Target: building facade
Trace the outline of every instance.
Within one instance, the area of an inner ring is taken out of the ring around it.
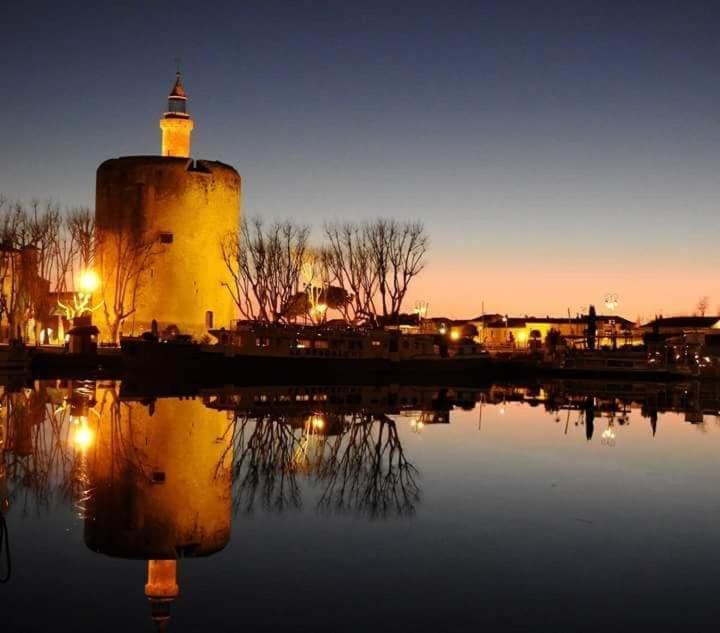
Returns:
[[[97,263],[101,274],[103,306],[95,320],[101,329],[103,340],[117,339],[120,334],[137,335],[151,328],[155,320],[159,332],[180,332],[201,340],[211,327],[227,327],[235,316],[235,305],[223,282],[229,280],[219,243],[225,234],[239,231],[241,199],[241,178],[234,168],[220,162],[191,158],[190,138],[194,125],[187,111],[187,96],[178,75],[168,99],[168,108],[160,122],[162,136],[160,156],[133,156],[107,160],[97,169],[96,198]]]

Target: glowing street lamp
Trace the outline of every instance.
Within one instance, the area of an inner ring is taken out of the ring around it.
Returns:
[[[97,291],[100,286],[100,279],[97,273],[91,269],[86,269],[79,274],[77,286],[77,290],[73,295],[73,300],[72,305],[67,305],[58,300],[59,307],[63,309],[68,319],[72,319],[82,316],[86,314],[90,315],[96,310],[102,306],[102,302],[92,306],[92,296]]]
[[[80,274],[78,287],[81,293],[91,295],[100,287],[100,280],[98,274],[93,270],[89,269],[84,271]]]

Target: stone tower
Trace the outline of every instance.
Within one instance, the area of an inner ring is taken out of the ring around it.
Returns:
[[[168,109],[160,121],[160,126],[162,133],[162,141],[161,150],[162,156],[177,157],[190,157],[190,139],[194,124],[187,111],[187,96],[178,71],[174,86],[168,98]]]
[[[222,285],[228,276],[221,254],[220,241],[226,233],[239,231],[242,180],[236,170],[220,162],[190,158],[190,137],[194,124],[187,112],[187,95],[178,75],[168,99],[168,109],[160,121],[162,139],[161,156],[132,156],[107,160],[97,169],[96,198],[97,265],[100,270],[103,305],[94,315],[104,341],[117,339],[120,334],[137,335],[150,329],[154,319],[160,331],[179,331],[200,339],[213,327],[228,327],[235,316],[235,306],[229,293]]]

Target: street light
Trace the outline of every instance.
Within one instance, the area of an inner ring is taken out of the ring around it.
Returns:
[[[73,293],[71,305],[67,305],[58,299],[58,304],[65,312],[66,316],[69,320],[89,314],[90,315],[102,305],[101,302],[93,306],[91,302],[93,293],[97,291],[101,285],[100,278],[96,271],[90,269],[86,269],[80,273],[77,282],[77,290]]]
[[[89,269],[84,271],[80,274],[78,287],[81,293],[86,294],[91,294],[99,288],[100,284],[99,275],[93,270]]]

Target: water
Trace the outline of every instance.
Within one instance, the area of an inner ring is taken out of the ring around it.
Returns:
[[[0,416],[5,447],[0,485],[10,542],[11,578],[0,586],[2,631],[152,631],[151,608],[145,592],[148,570],[153,567],[155,613],[159,624],[170,606],[169,630],[344,631],[532,630],[705,630],[718,621],[719,527],[720,389],[695,385],[550,384],[457,389],[430,387],[278,387],[205,390],[183,399],[128,392],[118,383],[51,383],[18,390],[5,389]],[[147,560],[174,559],[178,553],[176,575]],[[170,603],[158,599],[176,580],[180,595]]]

